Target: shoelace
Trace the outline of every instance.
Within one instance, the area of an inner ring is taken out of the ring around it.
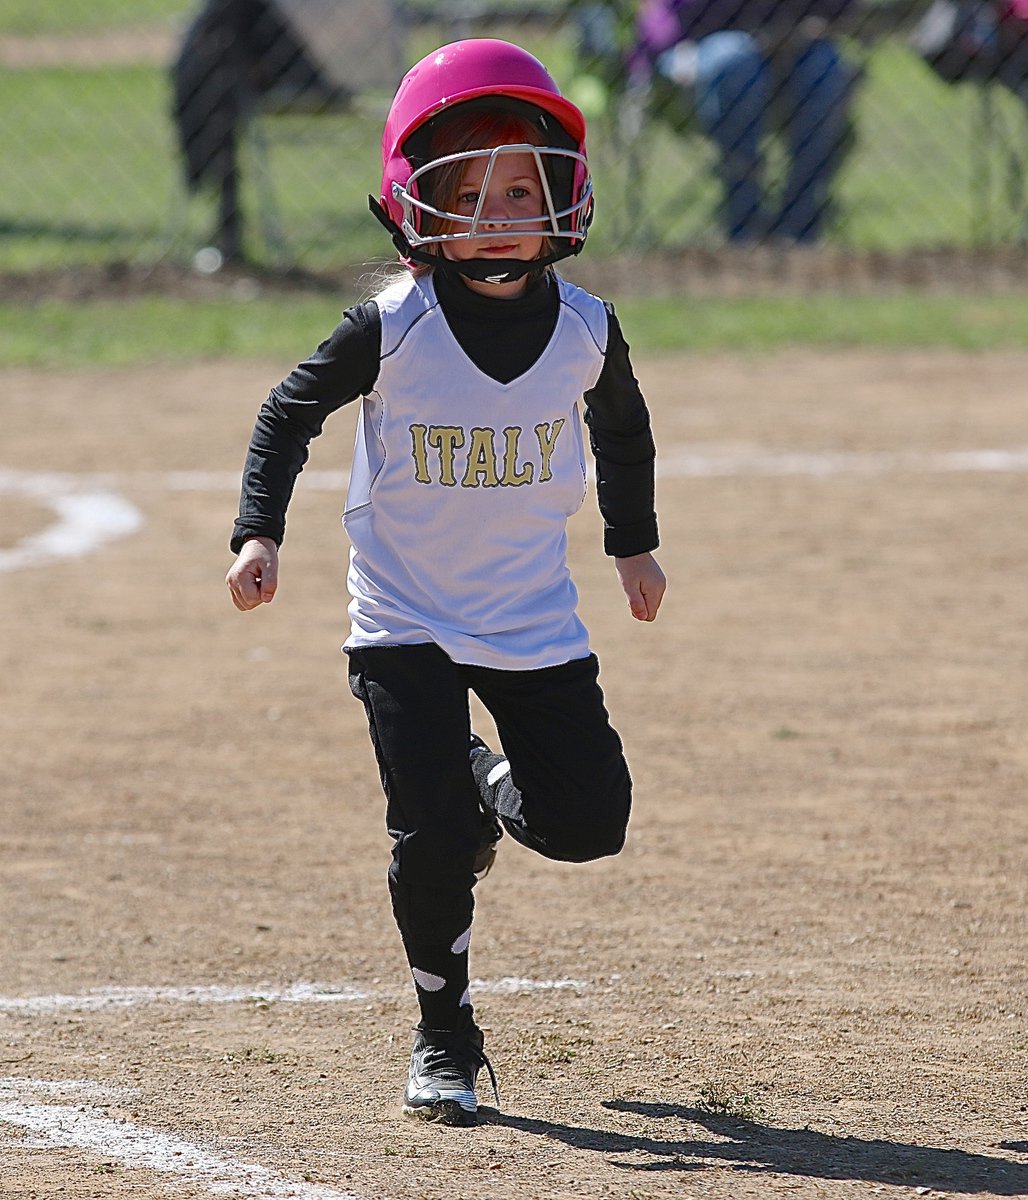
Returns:
[[[483,1051],[478,1053],[480,1061],[480,1065],[485,1067],[489,1076],[496,1103],[499,1107],[500,1101],[496,1076],[490,1061]]]

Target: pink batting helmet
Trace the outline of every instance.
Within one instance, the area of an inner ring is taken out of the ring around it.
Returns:
[[[566,239],[567,249],[560,254],[577,253],[585,239],[591,215],[592,195],[585,146],[586,125],[581,111],[563,95],[543,64],[526,50],[502,40],[482,38],[458,41],[437,49],[410,68],[397,89],[386,120],[382,140],[382,164],[381,205],[393,223],[416,242],[418,216],[405,201],[417,200],[417,181],[411,182],[412,173],[425,166],[424,138],[416,137],[435,117],[469,101],[499,99],[531,106],[541,117],[545,136],[548,131],[555,144],[546,152],[563,157],[571,195],[562,197],[559,237]]]

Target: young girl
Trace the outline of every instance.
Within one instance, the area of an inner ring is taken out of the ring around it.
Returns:
[[[593,207],[581,118],[536,58],[506,42],[478,38],[445,46],[414,66],[399,85],[384,131],[382,198],[371,206],[393,237],[406,267],[375,299],[348,309],[330,338],[269,395],[258,416],[247,456],[228,583],[237,609],[251,610],[275,595],[286,508],[309,445],[330,412],[362,396],[344,523],[350,542],[350,688],[365,706],[394,841],[388,887],[420,1008],[403,1110],[448,1125],[476,1123],[476,1075],[487,1062],[469,994],[468,957],[475,881],[490,867],[502,832],[552,860],[582,862],[617,853],[624,844],[632,787],[618,734],[611,728],[566,561],[566,521],[584,501],[586,470],[579,406],[583,399],[606,543],[635,619],[653,621],[665,590],[664,576],[650,553],[657,545],[650,421],[613,308],[555,275],[551,263],[582,249]],[[474,691],[495,720],[502,755],[470,732],[469,692]]]

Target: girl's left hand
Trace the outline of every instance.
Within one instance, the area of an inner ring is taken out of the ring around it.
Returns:
[[[666,588],[666,580],[663,572],[650,552],[615,560],[615,566],[623,589],[627,597],[632,615],[638,620],[651,622],[655,619]]]

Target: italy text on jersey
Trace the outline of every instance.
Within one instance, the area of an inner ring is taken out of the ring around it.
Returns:
[[[547,482],[552,478],[551,459],[566,420],[561,418],[552,422],[541,422],[534,426],[534,437],[518,426],[510,426],[500,431],[487,427],[475,427],[467,430],[461,426],[410,424],[415,481],[426,485],[436,483],[446,486],[479,487],[513,487]]]

